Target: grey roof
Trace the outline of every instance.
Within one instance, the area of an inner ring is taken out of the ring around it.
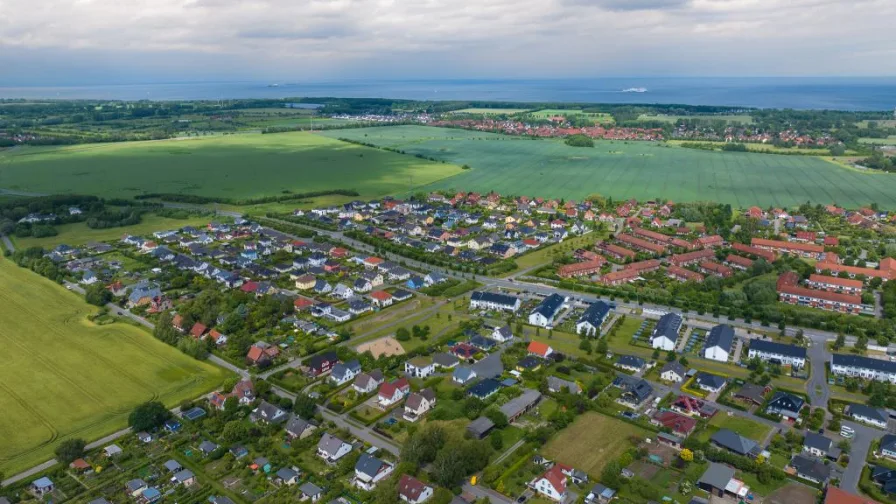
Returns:
[[[744,437],[728,429],[721,429],[711,436],[711,441],[729,450],[741,455],[748,455],[758,453],[759,447],[755,441]]]
[[[577,322],[578,323],[587,322],[596,327],[600,327],[606,318],[610,311],[610,306],[605,301],[599,301],[592,303],[584,312]]]
[[[500,407],[500,411],[509,418],[519,415],[519,413],[538,401],[541,397],[541,393],[536,390],[530,389],[523,389],[523,393],[519,396],[509,401]]]
[[[473,421],[467,426],[467,430],[479,437],[481,437],[495,427],[494,422],[485,416],[481,416]]]
[[[896,373],[896,362],[891,362],[887,360],[871,358],[857,355],[847,354],[832,354],[832,365],[841,366],[863,368],[886,373]]]
[[[832,440],[820,434],[809,431],[806,434],[804,441],[804,446],[816,449],[826,453],[832,447]]]
[[[849,414],[855,416],[861,416],[866,418],[878,420],[887,423],[889,415],[885,410],[875,408],[861,404],[851,404],[847,406]]]
[[[760,352],[778,354],[786,356],[805,359],[807,353],[806,348],[797,346],[756,339],[750,342],[750,350],[755,350]]]
[[[178,471],[182,469],[182,465],[178,462],[172,459],[170,459],[164,463],[164,467],[170,472],[173,472]]]
[[[780,391],[775,393],[768,405],[767,410],[787,411],[789,412],[798,413],[805,404],[805,400],[801,397],[785,392]]]
[[[515,306],[519,299],[513,296],[502,294],[493,293],[480,291],[472,292],[471,299],[473,301],[478,301],[491,303],[509,307]]]
[[[175,480],[179,482],[183,482],[188,480],[194,478],[194,473],[188,469],[185,469],[178,472],[174,475]]]
[[[880,450],[886,450],[896,452],[896,435],[891,434],[887,434],[882,437],[880,443]]]
[[[367,453],[362,453],[355,466],[355,470],[372,478],[376,476],[385,464],[383,461]]]
[[[483,359],[477,362],[472,366],[477,375],[482,378],[493,378],[501,375],[505,371],[501,360],[501,356],[496,352],[489,355]]]
[[[455,368],[451,376],[463,382],[465,382],[474,377],[475,377],[475,372],[472,368],[464,366],[459,366]]]
[[[206,453],[208,453],[212,452],[218,448],[218,445],[210,441],[207,441],[207,440],[202,442],[199,446],[200,450]]]
[[[705,348],[719,347],[727,351],[730,351],[734,338],[734,331],[732,327],[726,324],[721,324],[712,328],[706,340]]]
[[[764,401],[765,387],[750,383],[745,383],[736,393],[737,396],[744,397],[760,404]]]
[[[704,372],[700,372],[696,377],[696,381],[698,385],[701,385],[715,389],[719,389],[725,385],[726,381],[723,377],[709,373]]]
[[[129,480],[126,484],[127,488],[132,492],[136,491],[147,486],[147,483],[141,479],[137,478],[139,479],[135,479]]]
[[[646,364],[643,358],[631,355],[620,355],[616,362],[620,365],[629,367],[642,368]]]
[[[795,455],[789,465],[797,470],[798,475],[803,475],[815,480],[825,482],[830,476],[831,471],[830,467],[815,459],[801,455]]]
[[[682,324],[682,318],[678,314],[672,313],[665,313],[658,321],[654,329],[653,334],[654,337],[665,336],[674,342],[677,338]]]
[[[284,480],[289,480],[298,476],[298,472],[288,467],[284,467],[277,471],[276,476]]]
[[[310,482],[307,482],[299,487],[300,492],[305,495],[311,497],[322,493],[324,489]]]
[[[687,371],[685,367],[681,363],[677,361],[668,362],[662,369],[660,374],[662,374],[668,371],[671,371],[681,377],[685,377]]]
[[[581,392],[579,385],[574,382],[566,380],[553,376],[549,376],[547,379],[549,390],[554,391],[559,391],[565,388],[572,394],[577,394]]]
[[[318,448],[326,453],[331,456],[333,456],[337,454],[340,448],[345,442],[342,440],[328,433],[325,433],[320,440],[318,444]]]
[[[558,294],[554,293],[542,300],[531,313],[538,313],[547,319],[551,319],[558,313],[564,302],[564,297]]]
[[[710,462],[710,465],[699,479],[697,484],[704,484],[719,489],[724,489],[730,481],[735,476],[735,469],[729,466],[712,462]]]
[[[310,427],[315,427],[312,423],[298,416],[293,415],[290,419],[285,428],[287,432],[294,436],[299,436],[303,433]]]
[[[450,367],[456,365],[458,362],[458,358],[451,354],[444,352],[439,352],[433,355],[433,362],[437,365],[444,367]]]

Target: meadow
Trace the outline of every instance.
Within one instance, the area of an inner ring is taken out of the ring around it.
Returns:
[[[0,151],[0,186],[4,189],[49,193],[68,192],[113,197],[131,197],[144,193],[179,193],[240,199],[280,195],[285,191],[304,192],[332,189],[354,189],[364,197],[374,197],[407,190],[414,186],[430,183],[461,172],[459,167],[342,142],[316,134],[299,133],[224,135],[206,138],[50,147],[29,147]]]
[[[587,412],[575,420],[572,424],[555,435],[543,448],[544,456],[584,471],[592,477],[599,477],[605,464],[616,459],[632,446],[629,437],[635,436],[643,440],[648,434],[647,430],[596,412]]]
[[[467,108],[454,111],[452,113],[466,113],[471,114],[494,115],[504,114],[511,115],[526,112],[528,109],[510,108]]]
[[[343,137],[402,150],[411,155],[418,154],[472,167],[459,175],[416,188],[423,191],[452,189],[485,192],[494,190],[504,194],[580,199],[595,193],[616,198],[665,198],[677,201],[716,201],[743,208],[752,205],[790,207],[806,202],[856,207],[876,202],[883,208],[896,208],[896,175],[881,173],[861,173],[814,156],[805,156],[703,151],[650,142],[596,141],[594,148],[569,147],[557,138],[539,140],[472,131],[414,126],[397,126],[332,131],[321,134],[335,138]]]
[[[679,119],[694,120],[701,120],[708,121],[719,120],[733,123],[750,124],[753,122],[753,118],[748,114],[734,115],[673,115],[659,114],[653,115],[647,114],[643,114],[637,118],[640,121],[659,121],[671,123],[676,123]]]
[[[615,122],[611,114],[605,113],[584,112],[576,109],[543,109],[531,113],[532,116],[541,119],[547,119],[552,117],[561,116],[583,115],[596,123],[605,124],[611,124]]]
[[[53,226],[59,233],[54,236],[41,238],[27,237],[10,237],[18,249],[38,246],[49,249],[61,244],[66,244],[70,246],[77,246],[92,242],[98,242],[121,239],[125,234],[140,235],[147,235],[159,230],[177,229],[187,226],[203,227],[213,218],[209,216],[192,216],[185,219],[175,219],[163,217],[151,213],[142,215],[141,223],[129,226],[99,229],[91,229],[83,222]]]
[[[129,413],[137,404],[150,400],[160,400],[170,407],[212,390],[226,378],[223,371],[209,364],[197,361],[158,341],[142,329],[123,323],[96,325],[85,318],[96,310],[77,295],[29,271],[18,267],[8,259],[0,259],[0,343],[4,351],[0,364],[0,461],[0,472],[10,475],[51,458],[55,446],[64,439],[79,438],[92,441],[126,426]]]

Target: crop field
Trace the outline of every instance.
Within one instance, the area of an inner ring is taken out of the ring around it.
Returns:
[[[419,126],[397,126],[323,132],[333,138],[343,137],[403,150],[408,154],[418,154],[472,167],[459,175],[415,188],[419,190],[450,189],[484,192],[494,190],[504,194],[580,199],[595,193],[616,198],[665,198],[677,201],[716,201],[746,208],[752,205],[790,207],[806,202],[856,207],[876,202],[883,208],[896,208],[896,175],[881,173],[861,173],[813,156],[795,156],[749,153],[702,151],[649,142],[596,141],[594,148],[569,147],[558,139],[538,140],[480,132]]]
[[[467,108],[464,109],[453,111],[455,113],[464,113],[473,114],[492,115],[504,114],[511,115],[526,112],[528,109],[500,108]]]
[[[595,412],[587,412],[561,431],[544,446],[543,453],[545,457],[561,462],[581,470],[593,477],[598,477],[606,463],[616,459],[633,445],[628,438],[635,436],[643,440],[649,432],[639,427]]]
[[[29,271],[19,268],[8,259],[0,259],[0,343],[4,355],[0,362],[0,472],[10,475],[51,458],[55,446],[62,440],[75,437],[92,441],[126,426],[129,413],[135,405],[148,400],[159,400],[170,406],[212,390],[225,378],[224,372],[212,365],[197,361],[158,341],[142,329],[123,323],[95,325],[85,317],[95,310],[76,295]]]
[[[583,115],[596,123],[607,124],[611,124],[615,122],[611,114],[605,113],[584,112],[576,109],[543,109],[531,113],[531,115],[537,118],[544,119],[560,116]]]
[[[891,145],[896,145],[896,136],[890,136],[886,138],[859,138],[859,142],[865,144]]]
[[[310,133],[283,133],[270,135],[254,134],[226,135],[200,139],[84,145],[49,148],[20,148],[0,151],[0,188],[24,191],[55,193],[60,191],[114,197],[130,197],[144,193],[178,193],[235,198],[246,198],[279,195],[285,191],[304,192],[332,189],[354,189],[364,197],[374,197],[407,190],[411,187],[430,183],[461,172],[459,167],[346,143]]]
[[[176,229],[187,226],[204,226],[213,218],[200,216],[192,216],[186,219],[174,219],[162,217],[154,214],[144,214],[140,223],[130,226],[99,229],[91,229],[83,222],[53,226],[59,233],[55,236],[42,238],[24,237],[11,237],[17,248],[25,248],[38,246],[49,249],[63,243],[72,246],[78,246],[94,241],[98,242],[121,239],[125,234],[144,235],[163,230]]]

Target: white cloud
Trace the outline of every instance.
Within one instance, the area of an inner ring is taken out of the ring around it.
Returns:
[[[4,64],[22,78],[48,72],[53,65],[78,63],[102,68],[114,61],[125,74],[150,68],[186,80],[230,73],[233,77],[354,76],[389,77],[466,76],[593,76],[621,74],[744,75],[896,74],[896,63],[886,55],[892,52],[892,19],[896,19],[896,3],[891,0],[529,0],[40,0],[0,0],[0,82],[13,75],[2,70]]]

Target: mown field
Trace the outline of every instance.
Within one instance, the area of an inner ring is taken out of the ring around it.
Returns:
[[[90,441],[125,427],[128,415],[135,405],[148,400],[160,400],[171,406],[214,389],[226,376],[219,368],[195,360],[156,340],[144,330],[122,323],[97,326],[85,318],[95,310],[75,294],[29,271],[19,268],[8,259],[0,259],[0,346],[3,350],[0,368],[0,472],[10,475],[51,458],[55,446],[64,439],[76,437]]]
[[[606,464],[616,459],[632,446],[629,439],[632,435],[642,440],[647,437],[648,431],[634,425],[594,412],[588,412],[578,418],[569,426],[553,437],[543,448],[544,456],[584,471],[592,477],[598,477]]]
[[[751,124],[753,120],[751,116],[747,114],[737,115],[691,115],[687,116],[679,115],[671,115],[659,114],[655,115],[643,114],[637,119],[644,121],[660,121],[672,123],[676,123],[679,119],[694,120],[706,120],[704,121],[720,120],[728,122],[747,124]]]
[[[875,202],[884,208],[896,208],[896,175],[863,173],[846,169],[818,157],[703,151],[647,142],[597,141],[594,148],[567,147],[561,140],[536,140],[479,132],[418,126],[397,126],[333,131],[322,133],[333,138],[344,137],[403,150],[409,154],[419,154],[471,167],[460,174],[422,187],[417,190],[450,189],[485,192],[493,190],[508,194],[579,199],[596,193],[617,198],[665,198],[677,201],[712,200],[743,208],[753,205],[790,207],[807,202],[855,207]]]
[[[345,143],[311,133],[283,133],[270,135],[252,134],[227,135],[200,139],[82,145],[50,148],[18,148],[0,151],[0,189],[50,193],[69,192],[114,197],[131,197],[145,192],[180,193],[241,199],[282,194],[284,190],[303,192],[331,189],[355,189],[364,197],[374,197],[407,190],[413,186],[430,183],[461,172],[459,167]]]

